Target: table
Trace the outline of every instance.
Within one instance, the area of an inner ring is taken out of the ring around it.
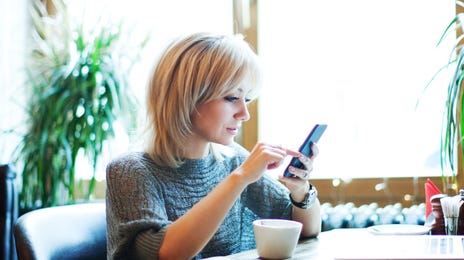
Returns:
[[[368,233],[363,229],[334,229],[334,230],[323,232],[316,238],[309,239],[305,239],[300,241],[296,248],[293,257],[290,259],[299,259],[304,260],[312,259],[319,260],[319,259],[323,260],[332,259],[331,252],[333,248],[337,243],[334,239],[338,237],[339,239],[341,234],[344,237],[352,236],[355,237],[360,233]],[[256,250],[249,250],[243,252],[232,255],[227,256],[228,259],[235,259],[246,260],[259,259],[258,255]],[[341,241],[337,238],[338,242]]]
[[[304,260],[313,259],[317,260],[340,259],[464,259],[464,236],[409,235],[374,235],[365,228],[349,228],[345,229],[338,229],[322,232],[317,238],[301,240],[298,245],[291,260]],[[259,259],[256,249],[243,252],[227,256],[227,259],[235,259],[246,260]]]

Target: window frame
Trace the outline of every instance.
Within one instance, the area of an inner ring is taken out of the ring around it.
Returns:
[[[450,189],[446,191],[446,179],[442,177],[390,177],[386,178],[378,177],[371,178],[358,178],[352,179],[348,182],[339,179],[335,181],[335,185],[333,179],[315,179],[310,181],[316,186],[319,191],[319,198],[322,203],[330,203],[334,205],[351,202],[357,205],[367,204],[375,202],[382,206],[395,203],[400,203],[405,207],[419,204],[425,202],[425,190],[424,186],[428,178],[431,180],[445,193],[452,194],[456,192]],[[233,0],[235,32],[243,34],[248,41],[255,49],[259,53],[257,41],[258,37],[258,0]],[[257,110],[259,99],[249,105],[250,120],[244,123],[240,137],[237,141],[243,145],[246,149],[251,150],[258,140],[258,120],[259,114]],[[250,21],[248,29],[241,22],[246,17]],[[464,8],[456,4],[456,13],[463,12]],[[464,177],[458,174],[457,179],[458,183],[464,183]],[[242,4],[249,4],[248,8],[243,8]],[[243,9],[249,13],[242,13]]]

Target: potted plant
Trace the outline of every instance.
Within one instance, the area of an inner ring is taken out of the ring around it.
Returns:
[[[50,7],[39,1],[34,1],[32,12],[32,19],[34,27],[31,63],[27,65],[29,99],[27,105],[27,128],[16,151],[22,167],[22,190],[20,194],[20,208],[25,211],[42,207],[74,203],[78,195],[84,193],[87,200],[93,194],[95,185],[95,170],[97,162],[106,141],[114,135],[114,122],[122,119],[127,127],[134,126],[137,101],[129,86],[128,79],[131,69],[138,58],[138,54],[129,56],[124,51],[128,47],[123,45],[122,24],[98,24],[88,32],[82,24],[72,25],[63,0],[52,0],[54,14],[49,13]],[[77,154],[83,152],[93,167],[93,176],[83,193],[83,184],[76,180],[75,171]],[[147,41],[143,40],[135,49],[141,51]]]
[[[460,188],[463,188],[464,176],[464,162],[463,151],[464,129],[463,98],[464,88],[463,84],[464,76],[464,53],[463,49],[464,45],[463,41],[464,37],[463,33],[464,4],[460,1],[456,1],[456,15],[448,25],[444,31],[439,41],[439,46],[448,37],[455,37],[455,43],[451,51],[451,57],[446,65],[441,68],[432,79],[431,82],[440,73],[447,71],[451,71],[451,78],[448,84],[444,115],[442,127],[442,132],[440,152],[440,160],[442,171],[442,181],[444,192],[447,193],[452,192],[457,193]],[[447,173],[445,169],[450,169],[451,173]]]

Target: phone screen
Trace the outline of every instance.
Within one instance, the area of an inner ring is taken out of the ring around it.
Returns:
[[[311,131],[299,149],[299,152],[309,157],[312,155],[311,146],[312,143],[317,143],[328,126],[325,124],[316,124]],[[285,170],[284,175],[286,177],[291,177],[294,175],[289,172],[288,167],[293,166],[297,168],[304,168],[304,166],[297,157],[293,157],[289,164]]]

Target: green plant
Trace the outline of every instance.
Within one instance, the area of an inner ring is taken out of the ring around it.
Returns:
[[[446,65],[439,69],[432,79],[431,83],[437,75],[446,71],[451,71],[452,75],[448,84],[442,128],[442,132],[440,152],[440,160],[442,172],[442,180],[445,193],[451,190],[457,192],[459,188],[459,184],[458,177],[464,175],[464,157],[462,143],[464,139],[464,118],[463,109],[464,105],[463,100],[464,86],[463,88],[464,72],[464,59],[463,42],[464,36],[462,33],[463,25],[462,21],[464,14],[459,11],[463,4],[461,1],[456,1],[456,6],[458,9],[455,16],[445,29],[439,41],[438,45],[442,44],[446,37],[451,37],[455,38],[455,43],[451,51],[451,57]],[[448,166],[451,171],[451,174],[444,173]]]
[[[28,128],[17,149],[18,157],[24,165],[22,171],[22,190],[20,194],[20,207],[26,210],[75,202],[78,193],[82,193],[82,183],[76,181],[75,173],[76,159],[79,152],[83,151],[93,168],[93,176],[84,194],[87,200],[93,194],[95,185],[95,168],[105,142],[114,135],[113,125],[116,120],[125,119],[126,126],[134,126],[137,102],[128,85],[128,77],[138,55],[128,56],[124,53],[125,47],[122,40],[122,23],[115,25],[110,24],[104,25],[98,24],[89,32],[85,31],[83,25],[72,26],[63,0],[52,0],[54,14],[50,14],[43,2],[36,0],[32,12],[34,29],[31,63],[27,66],[29,99],[27,110],[27,118]],[[140,51],[146,43],[145,39],[140,45],[133,47]]]

